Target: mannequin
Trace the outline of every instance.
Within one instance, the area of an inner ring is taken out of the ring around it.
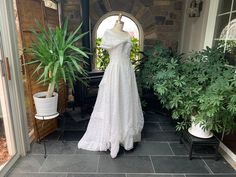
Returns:
[[[114,27],[111,29],[112,31],[121,35],[127,35],[127,32],[123,30],[124,24],[123,20],[122,22],[121,20],[122,16],[121,12],[118,17],[118,20],[116,20]]]
[[[136,79],[134,69],[131,63],[130,56],[129,58],[132,45],[129,33],[123,30],[124,22],[121,21],[122,14],[120,14],[113,28],[105,31],[101,43],[101,48],[108,50],[110,61],[105,71],[102,79],[99,85],[98,93],[92,114],[91,114],[87,130],[78,144],[78,148],[93,151],[105,151],[110,150],[110,154],[112,158],[116,157],[120,149],[120,145],[124,147],[125,150],[131,150],[133,147],[135,142],[141,142],[141,133],[144,123],[143,113],[137,87]]]

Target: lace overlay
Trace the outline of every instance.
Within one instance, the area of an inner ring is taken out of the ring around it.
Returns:
[[[138,93],[135,75],[133,67],[131,64],[129,57],[131,49],[131,38],[129,34],[126,36],[121,37],[116,33],[108,29],[104,34],[101,46],[109,52],[110,57],[110,61],[106,69],[102,80],[99,85],[99,89],[97,98],[86,132],[78,144],[78,148],[94,151],[105,151],[110,149],[112,158],[116,157],[119,150],[119,146],[122,145],[127,150],[133,149],[133,143],[136,142],[141,141],[141,132],[144,122],[142,110]]]

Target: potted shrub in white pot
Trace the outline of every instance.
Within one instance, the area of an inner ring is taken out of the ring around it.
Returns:
[[[204,138],[209,138],[213,135],[212,132],[222,133],[223,132],[231,132],[236,130],[236,82],[235,69],[226,66],[227,62],[224,57],[224,54],[220,48],[208,48],[199,52],[195,52],[189,55],[189,57],[173,56],[169,55],[167,50],[158,45],[153,50],[147,54],[149,58],[144,67],[143,73],[148,73],[147,78],[143,78],[144,82],[149,84],[149,87],[153,87],[155,93],[158,97],[165,108],[169,109],[172,113],[172,117],[178,121],[177,130],[188,129],[189,133],[197,137]],[[151,67],[155,67],[154,72],[149,73]]]
[[[36,21],[39,31],[32,30],[35,37],[35,39],[32,44],[28,51],[33,56],[33,60],[26,64],[34,64],[35,69],[32,76],[37,77],[37,82],[40,84],[48,84],[48,90],[34,94],[33,96],[35,104],[36,110],[38,116],[48,116],[52,115],[57,114],[58,95],[55,91],[55,89],[59,89],[59,84],[63,81],[69,85],[73,90],[73,85],[75,80],[80,80],[80,76],[85,76],[87,71],[83,68],[86,63],[85,59],[88,58],[88,53],[82,48],[76,46],[76,45],[86,33],[80,33],[80,31],[82,24],[73,32],[68,32],[68,21],[66,20],[62,27],[57,27],[53,29],[49,27],[44,28]]]

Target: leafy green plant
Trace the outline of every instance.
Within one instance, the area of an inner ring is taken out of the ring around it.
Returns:
[[[178,130],[187,128],[190,124],[192,114],[196,117],[196,123],[200,123],[204,128],[218,132],[224,131],[229,132],[236,130],[236,93],[235,95],[236,87],[235,68],[228,67],[221,48],[208,48],[199,52],[195,52],[191,54],[186,58],[178,56],[174,57],[170,56],[166,50],[159,45],[149,52],[149,60],[154,60],[147,63],[144,70],[148,73],[144,76],[144,80],[146,76],[145,86],[153,88],[155,93],[159,98],[164,107],[172,111],[172,117],[179,121],[177,128]],[[151,67],[151,63],[156,66]]]
[[[100,70],[105,70],[109,62],[109,56],[108,52],[104,49],[100,47],[101,45],[101,38],[97,38],[96,41],[96,51],[95,49],[96,55],[96,68]],[[136,66],[139,62],[140,49],[139,42],[137,38],[132,37],[131,40],[132,46],[130,54],[130,58],[133,65]]]
[[[109,62],[109,55],[107,51],[107,50],[104,49],[100,47],[101,45],[102,38],[101,40],[101,38],[97,38],[96,41],[96,68],[100,69],[98,70],[103,70],[103,72],[106,68]]]
[[[77,29],[73,32],[68,32],[68,20],[66,20],[62,27],[57,27],[54,29],[47,27],[45,28],[37,22],[36,22],[39,32],[32,30],[34,35],[35,39],[32,43],[32,45],[29,49],[29,53],[33,56],[33,60],[27,64],[35,64],[36,66],[33,74],[38,73],[39,77],[37,79],[38,83],[48,84],[48,90],[47,97],[51,97],[56,86],[58,89],[59,81],[63,80],[68,83],[73,89],[73,84],[75,80],[80,80],[79,75],[86,75],[86,72],[83,67],[86,63],[84,58],[88,58],[88,54],[83,48],[75,46],[77,42],[82,39],[82,37],[86,35],[86,33],[81,33],[79,34],[82,24],[79,25]]]
[[[168,49],[161,47],[163,46],[159,43],[158,42],[155,46],[148,50],[144,52],[145,57],[144,58],[138,66],[140,71],[138,75],[138,83],[140,83],[144,89],[152,89],[154,86],[154,79],[161,68],[162,66],[162,62],[164,62],[164,63],[170,60],[173,54]]]

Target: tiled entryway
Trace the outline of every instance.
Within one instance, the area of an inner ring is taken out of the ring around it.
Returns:
[[[47,143],[48,155],[45,160],[43,156],[43,145],[36,143],[32,145],[32,151],[25,157],[19,160],[9,176],[12,177],[210,177],[231,177],[236,176],[236,172],[222,157],[217,161],[209,157],[199,157],[189,160],[187,155],[187,151],[183,144],[179,144],[179,136],[174,127],[175,123],[168,117],[152,112],[147,112],[145,115],[145,126],[143,132],[143,138],[141,143],[136,144],[134,149],[128,152],[121,148],[118,158],[114,159],[110,157],[109,152],[93,152],[77,149],[77,145],[78,141],[82,136],[86,128],[88,121],[87,119],[81,120],[77,120],[68,114],[66,125],[66,130],[64,138],[66,140],[63,144],[60,138],[60,132],[55,132],[47,137]],[[212,149],[199,149],[202,153],[204,150],[207,154]]]

